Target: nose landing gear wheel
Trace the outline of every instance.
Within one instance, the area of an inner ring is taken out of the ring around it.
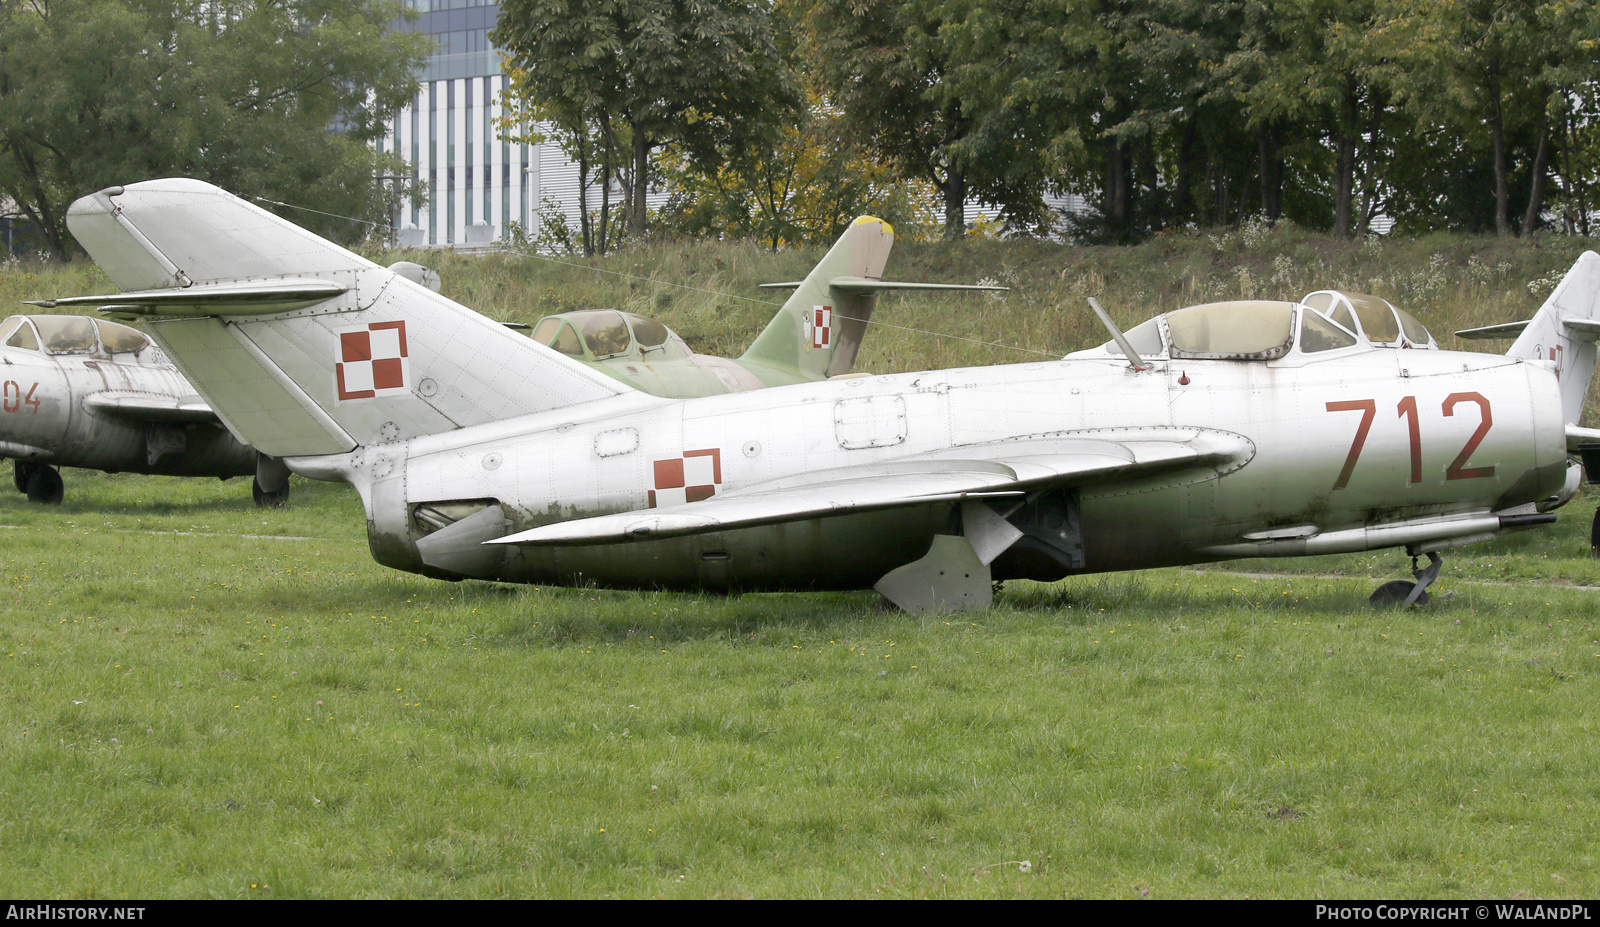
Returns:
[[[1404,605],[1417,585],[1411,581],[1394,580],[1380,586],[1369,596],[1369,605],[1376,608]],[[1425,591],[1416,598],[1415,605],[1429,605],[1432,601]]]
[[[1368,599],[1371,607],[1387,607],[1431,604],[1431,599],[1426,590],[1437,578],[1442,566],[1442,560],[1437,552],[1430,551],[1427,555],[1430,562],[1426,568],[1417,568],[1417,554],[1412,553],[1414,582],[1400,580],[1390,581],[1377,588]]]
[[[61,476],[55,468],[42,464],[34,464],[28,473],[24,490],[29,500],[36,503],[53,504],[60,504],[64,497],[64,486]]]

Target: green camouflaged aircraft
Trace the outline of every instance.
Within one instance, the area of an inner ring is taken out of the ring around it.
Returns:
[[[821,380],[850,373],[880,290],[1005,290],[996,286],[893,282],[880,279],[893,242],[893,227],[881,219],[865,216],[857,218],[804,281],[762,285],[768,288],[792,288],[796,290],[746,352],[738,360],[694,353],[678,334],[654,319],[612,309],[575,311],[543,317],[532,330],[532,339],[647,393],[669,398],[691,398]]]

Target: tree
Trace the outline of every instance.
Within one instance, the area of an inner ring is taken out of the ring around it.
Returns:
[[[679,145],[684,157],[711,173],[728,155],[746,151],[778,122],[797,111],[800,98],[773,42],[770,6],[761,0],[505,0],[490,40],[504,49],[520,75],[520,105],[592,140],[603,161],[599,178],[604,188],[619,173],[626,176],[624,207],[632,235],[644,235],[652,152],[665,145]],[[627,145],[622,165],[611,163],[605,156]]]
[[[964,207],[970,198],[998,205],[1013,228],[1040,227],[1044,218],[1042,195],[1048,178],[1044,140],[1026,106],[1010,105],[1015,74],[1011,46],[1034,25],[998,0],[812,0],[803,17],[803,28],[816,79],[827,101],[842,113],[853,138],[890,163],[901,177],[932,182],[942,195],[947,239],[964,235]]]
[[[661,165],[673,194],[666,211],[675,228],[685,233],[755,239],[775,251],[785,244],[831,245],[858,215],[870,214],[889,222],[903,240],[919,237],[921,230],[935,225],[936,191],[924,181],[900,179],[841,131],[841,118],[814,99],[805,118],[781,128],[775,144],[728,160],[716,172],[708,175],[670,154]]]
[[[612,180],[616,174],[622,144],[607,115],[591,107],[564,105],[559,101],[535,103],[535,86],[528,72],[512,63],[508,63],[509,90],[503,97],[503,108],[496,124],[500,137],[512,142],[533,145],[553,139],[578,166],[578,206],[581,249],[585,257],[607,253],[610,241]],[[602,203],[597,215],[590,211],[588,197],[598,157]]]
[[[1222,71],[1237,87],[1237,97],[1246,104],[1249,124],[1259,131],[1272,127],[1333,150],[1333,230],[1340,237],[1350,237],[1370,219],[1379,199],[1374,183],[1376,154],[1383,147],[1383,118],[1389,108],[1370,76],[1375,63],[1367,37],[1376,11],[1372,0],[1287,0],[1273,4],[1252,0],[1246,4],[1245,26],[1238,47],[1224,62]],[[1277,217],[1271,208],[1264,210],[1273,219]]]
[[[1440,145],[1447,154],[1484,153],[1492,180],[1492,226],[1500,236],[1513,234],[1512,201],[1514,193],[1528,196],[1520,225],[1525,234],[1539,222],[1553,145],[1568,101],[1562,91],[1594,77],[1595,5],[1564,0],[1467,0],[1446,5],[1419,0],[1396,0],[1386,6],[1376,28],[1380,47],[1389,61],[1385,81],[1429,133],[1457,138],[1457,143]]]
[[[114,184],[174,175],[202,178],[245,196],[316,205],[321,212],[386,221],[390,199],[377,176],[400,165],[377,157],[368,144],[383,133],[383,122],[415,95],[415,73],[428,51],[425,37],[392,32],[389,26],[404,13],[398,4],[379,0],[0,0],[0,192],[33,226],[50,254],[68,260],[75,248],[64,226],[65,210],[76,198]],[[294,215],[296,221],[345,240],[358,237],[370,227],[308,212]]]

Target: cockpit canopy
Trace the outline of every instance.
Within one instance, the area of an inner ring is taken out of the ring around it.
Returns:
[[[631,313],[606,309],[577,311],[546,317],[538,322],[531,335],[533,340],[570,356],[599,360],[633,353],[645,355],[670,348],[675,350],[668,353],[687,353],[687,348],[679,337],[658,321]]]
[[[1134,327],[1126,333],[1134,352],[1145,358],[1165,356],[1175,359],[1272,360],[1284,357],[1297,348],[1302,353],[1315,353],[1356,346],[1360,342],[1354,334],[1305,306],[1288,301],[1242,300],[1195,305],[1163,314]],[[1121,356],[1122,351],[1114,341],[1075,356],[1093,356],[1102,352]]]
[[[1366,294],[1325,290],[1312,293],[1300,300],[1378,347],[1438,349],[1438,344],[1423,324],[1409,313],[1394,306],[1384,299]]]
[[[161,361],[160,353],[145,334],[131,327],[107,320],[65,315],[35,315],[31,316],[13,316],[0,323],[0,345],[34,351],[54,356],[73,355],[89,355],[115,358],[121,355],[132,355],[135,359]]]

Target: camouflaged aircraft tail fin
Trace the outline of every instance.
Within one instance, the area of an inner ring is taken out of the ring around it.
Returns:
[[[880,219],[864,215],[856,219],[802,283],[774,285],[798,287],[738,362],[769,385],[813,381],[849,372],[854,364],[866,326],[877,304],[874,290],[833,285],[834,281],[872,283],[880,280],[895,237],[891,225]]]

